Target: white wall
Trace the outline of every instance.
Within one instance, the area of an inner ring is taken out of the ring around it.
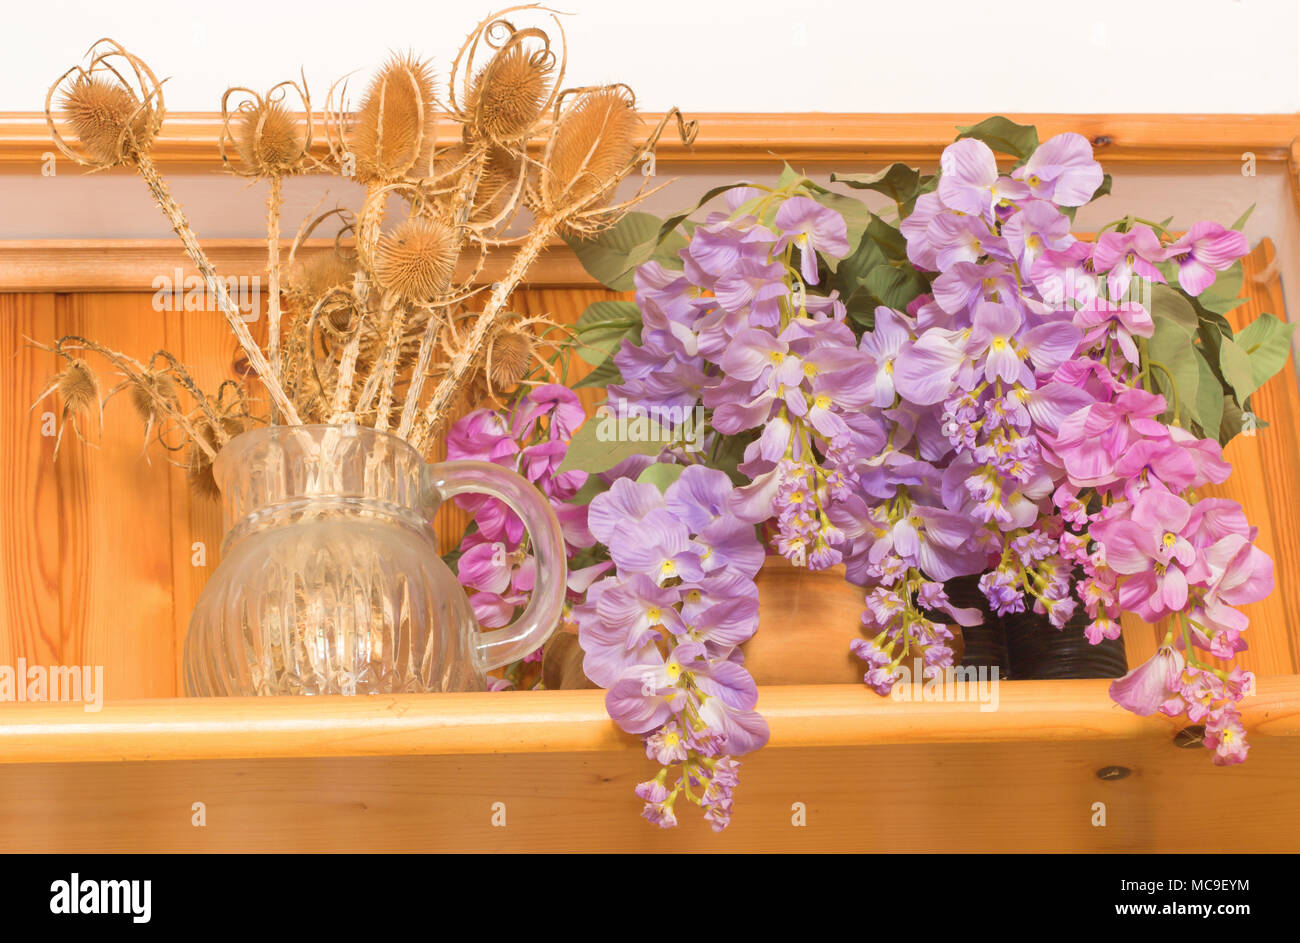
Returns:
[[[815,111],[1292,112],[1300,110],[1300,3],[1288,0],[901,0],[552,0],[567,12],[573,84],[623,80],[638,90],[644,107],[657,110],[674,103],[694,111]],[[313,0],[222,0],[216,4],[163,0],[30,0],[6,5],[0,72],[0,110],[38,111],[48,83],[101,36],[113,36],[168,76],[168,105],[176,110],[214,110],[225,87],[236,84],[262,88],[296,75],[302,66],[314,91],[322,93],[339,74],[376,65],[393,49],[411,49],[445,66],[477,18],[509,0]]]

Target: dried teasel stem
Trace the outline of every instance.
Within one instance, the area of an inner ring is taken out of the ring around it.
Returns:
[[[442,325],[442,319],[430,316],[421,339],[416,360],[412,370],[410,383],[407,390],[396,435],[405,439],[410,439],[419,415],[419,403],[432,361],[432,357]]]
[[[532,230],[516,255],[507,273],[494,287],[482,312],[434,391],[411,438],[412,445],[422,450],[429,437],[438,433],[450,417],[450,411],[458,396],[482,365],[489,345],[505,319],[507,303],[533,263],[564,224],[563,215],[537,219]]]
[[[283,200],[282,177],[273,176],[269,178],[267,228],[268,328],[268,354],[272,376],[279,382],[283,373],[281,359],[281,334],[282,312],[281,308],[280,221]]]
[[[136,162],[137,169],[201,275],[236,337],[252,369],[262,381],[274,405],[286,424],[300,424],[301,420],[295,406],[288,397],[265,356],[250,333],[237,308],[230,299],[224,283],[220,279],[175,199],[147,153],[139,153]]]

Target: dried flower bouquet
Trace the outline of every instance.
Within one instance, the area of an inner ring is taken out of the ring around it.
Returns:
[[[94,172],[122,165],[139,173],[229,325],[258,384],[227,381],[215,391],[202,391],[183,364],[164,350],[142,360],[80,336],[62,337],[50,347],[63,362],[45,395],[59,393],[65,426],[102,415],[103,402],[124,391],[144,422],[146,438],[183,457],[196,489],[215,492],[210,463],[233,435],[264,424],[361,424],[395,434],[426,454],[463,405],[499,402],[500,396],[555,372],[544,352],[561,333],[548,319],[516,315],[509,302],[537,258],[557,236],[589,236],[613,224],[649,191],[647,182],[627,200],[615,200],[619,184],[652,153],[670,119],[687,142],[696,130],[675,109],[648,130],[626,85],[565,87],[567,56],[559,18],[546,8],[530,4],[506,9],[480,22],[457,53],[443,98],[430,64],[407,54],[392,57],[372,79],[355,114],[346,110],[347,82],[336,83],[316,115],[305,82],[285,81],[264,93],[233,87],[222,96],[221,158],[231,173],[267,182],[266,271],[268,291],[265,346],[257,342],[150,155],[165,118],[163,83],[144,61],[113,40],[102,40],[51,86],[46,99],[46,118],[59,151]],[[330,174],[355,180],[366,188],[360,207],[332,209],[304,221],[282,257],[281,228],[284,178],[299,174]],[[484,261],[492,250],[514,251],[507,273],[491,285],[480,284]],[[332,251],[305,251],[307,239],[325,224],[338,228]],[[105,393],[87,357],[98,354],[122,379]],[[459,127],[459,141],[439,145],[439,125]],[[521,16],[543,25],[515,23]]]

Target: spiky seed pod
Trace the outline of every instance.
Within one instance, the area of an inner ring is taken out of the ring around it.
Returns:
[[[242,109],[231,125],[231,135],[246,171],[257,176],[283,176],[295,172],[304,156],[305,135],[297,120],[282,101],[274,100],[250,104]]]
[[[79,359],[68,360],[66,368],[57,376],[57,390],[64,404],[65,415],[81,415],[90,413],[92,409],[98,410],[100,402],[100,385],[97,377],[87,362]]]
[[[601,196],[584,205],[584,209],[605,203],[612,194],[611,183],[628,169],[642,144],[643,122],[620,87],[606,87],[585,92],[562,116],[557,127],[542,181],[542,191],[547,208],[554,211],[579,203],[599,192]]]
[[[527,135],[539,119],[551,92],[555,60],[549,49],[528,50],[520,43],[513,43],[497,52],[489,62],[476,74],[467,91],[464,108],[467,121],[466,130],[473,138],[494,142],[514,142]]]
[[[434,142],[436,116],[433,75],[430,66],[409,56],[393,56],[367,90],[349,142],[349,148],[356,160],[355,177],[362,184],[399,181],[409,174],[426,175],[431,162]]]
[[[148,423],[157,421],[166,408],[176,409],[179,399],[176,384],[170,375],[164,372],[157,372],[131,378],[129,389],[131,403],[142,420]]]
[[[305,256],[296,262],[289,274],[286,286],[289,293],[303,299],[308,308],[331,289],[337,287],[348,287],[352,285],[355,271],[355,262],[334,251],[319,251]]]
[[[214,475],[212,459],[195,443],[191,443],[187,451],[186,468],[187,480],[193,493],[200,497],[220,500],[220,489]],[[233,437],[249,428],[249,422],[242,416],[228,415],[220,418],[221,426],[228,435]],[[216,446],[217,440],[211,423],[206,420],[200,420],[195,423],[195,431],[211,445]]]
[[[480,222],[489,220],[499,215],[518,188],[521,157],[506,147],[491,146],[483,163],[478,184],[475,190],[470,222]],[[455,145],[441,154],[439,160],[445,167],[453,167],[466,158],[468,150],[465,145]]]
[[[512,390],[529,371],[536,346],[536,337],[530,332],[512,329],[507,329],[500,332],[492,341],[488,358],[488,377],[493,388],[498,391]]]
[[[61,108],[71,130],[89,156],[100,164],[115,164],[130,158],[132,149],[149,144],[153,133],[152,114],[148,108],[141,108],[140,102],[132,91],[117,81],[100,75],[80,74],[63,93]]]
[[[445,290],[450,283],[457,257],[457,243],[453,229],[442,222],[424,219],[409,219],[392,232],[384,235],[377,246],[374,265],[375,275],[383,288],[411,301],[425,301],[433,298]]]

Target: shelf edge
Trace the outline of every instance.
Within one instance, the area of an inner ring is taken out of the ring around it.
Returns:
[[[97,713],[72,704],[0,704],[0,763],[64,763],[294,757],[640,751],[640,739],[620,732],[606,714],[601,690],[309,698],[158,699],[108,703]],[[759,708],[772,727],[770,749],[915,743],[1149,739],[1169,741],[1181,724],[1164,717],[1139,718],[1111,703],[1105,680],[1004,682],[997,688],[997,710],[982,712],[975,701],[893,702],[856,685],[779,686],[760,688]],[[1243,705],[1246,724],[1254,736],[1300,737],[1300,675],[1261,679],[1258,694]]]

